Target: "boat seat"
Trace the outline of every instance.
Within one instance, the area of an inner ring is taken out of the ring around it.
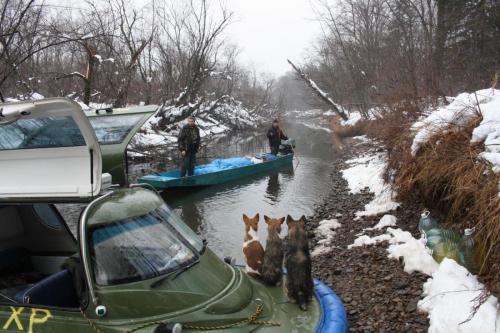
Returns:
[[[78,308],[79,306],[78,298],[75,291],[73,281],[71,274],[68,270],[63,270],[45,278],[28,288],[19,292],[15,296],[15,300],[20,303],[27,304],[51,306],[69,308]]]
[[[8,248],[0,251],[0,272],[5,273],[24,271],[31,269],[31,263],[29,254],[27,250],[19,248]]]
[[[20,286],[3,289],[0,290],[0,303],[11,303],[13,304],[18,303],[17,298],[16,300],[16,295],[30,287],[29,285],[23,285],[25,286]]]

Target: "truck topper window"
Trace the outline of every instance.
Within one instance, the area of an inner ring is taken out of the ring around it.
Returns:
[[[0,150],[32,149],[41,148],[69,147],[78,146],[85,146],[85,140],[78,126],[71,116],[53,116],[41,118],[20,119],[12,123],[4,125],[0,125]]]
[[[101,145],[113,144],[117,144],[122,142],[131,130],[143,116],[142,114],[135,114],[131,115],[119,115],[107,116],[89,117],[89,120],[96,133],[98,141]]]

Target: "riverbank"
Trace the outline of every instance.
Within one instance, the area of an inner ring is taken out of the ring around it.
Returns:
[[[497,298],[489,294],[482,283],[454,260],[445,258],[440,264],[436,262],[420,237],[417,224],[424,207],[418,200],[395,201],[392,187],[383,181],[387,172],[387,154],[382,143],[361,136],[346,140],[346,149],[333,163],[333,171],[331,175],[331,191],[322,204],[318,205],[308,224],[308,229],[312,251],[314,275],[327,283],[342,299],[346,307],[351,332],[421,332],[430,331],[438,333],[487,332],[497,332],[500,322]],[[442,219],[435,211],[432,216]]]
[[[417,303],[422,295],[422,285],[427,279],[426,275],[416,272],[409,274],[405,273],[400,262],[387,257],[387,244],[383,242],[367,247],[348,248],[365,228],[373,227],[380,219],[382,215],[366,216],[356,220],[356,212],[362,211],[373,198],[373,194],[366,191],[356,194],[350,193],[347,181],[342,176],[341,171],[350,166],[346,163],[349,159],[371,153],[377,153],[378,147],[372,142],[354,138],[345,145],[351,147],[342,153],[333,164],[334,170],[331,176],[332,190],[321,205],[317,206],[316,212],[308,225],[312,248],[317,248],[319,242],[324,239],[324,235],[315,232],[321,220],[336,219],[340,226],[330,240],[331,245],[327,251],[313,256],[313,274],[327,283],[342,299],[346,308],[351,332],[427,332],[428,324],[427,315],[417,312]],[[404,204],[390,213],[397,218],[397,226],[417,236],[417,223],[422,207],[417,203]],[[376,231],[365,231],[366,235],[372,236]]]

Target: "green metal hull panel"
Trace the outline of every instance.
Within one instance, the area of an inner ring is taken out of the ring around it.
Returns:
[[[127,183],[126,166],[126,154],[124,151],[126,148],[121,147],[121,145],[101,145],[102,158],[103,166],[103,172],[111,174],[112,178],[112,184],[118,184],[123,186]]]
[[[162,190],[170,188],[196,187],[201,186],[210,186],[222,184],[246,177],[261,173],[268,172],[279,169],[293,162],[293,153],[279,157],[273,161],[269,161],[252,165],[219,171],[202,175],[179,178],[162,177],[161,175],[149,175],[139,178],[138,182],[150,184],[158,190]]]
[[[318,302],[314,299],[310,304],[307,312],[301,311],[296,304],[287,303],[283,287],[265,287],[259,282],[249,277],[239,269],[234,269],[230,283],[223,289],[205,302],[200,303],[194,298],[186,298],[185,303],[192,302],[191,306],[179,311],[172,311],[165,305],[179,300],[180,295],[172,299],[168,298],[174,294],[158,292],[158,296],[148,295],[148,291],[144,290],[140,293],[135,293],[130,290],[126,292],[133,295],[121,298],[117,293],[109,292],[108,297],[113,298],[112,307],[108,306],[108,315],[103,318],[96,318],[93,307],[89,307],[85,312],[95,326],[104,332],[117,333],[126,331],[154,321],[164,321],[175,322],[197,326],[216,326],[233,323],[250,317],[255,311],[258,298],[264,303],[264,310],[258,319],[272,321],[280,323],[279,327],[272,326],[243,324],[229,329],[214,330],[210,332],[293,332],[300,333],[313,332],[321,315]],[[6,306],[0,306],[0,331],[12,333],[21,331],[37,333],[96,333],[81,313],[60,310],[25,307],[17,317],[22,327],[17,326],[15,320],[8,322],[14,310],[19,311],[18,307],[11,308]],[[135,332],[152,333],[157,325],[152,325]],[[201,330],[184,328],[183,332],[204,332]],[[202,286],[209,287],[210,280],[206,279]],[[146,313],[156,306],[158,311]],[[115,318],[116,313],[121,313],[120,318]],[[154,290],[149,290],[149,294],[155,294]],[[125,296],[125,291],[119,293]]]

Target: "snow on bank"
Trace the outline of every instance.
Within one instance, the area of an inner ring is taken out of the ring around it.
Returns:
[[[302,125],[303,125],[313,130],[320,130],[330,133],[333,131],[331,129],[327,127],[323,127],[319,125],[311,123],[303,122],[302,121]]]
[[[30,100],[41,100],[45,98],[44,96],[36,92],[33,92],[22,95],[18,95],[14,98],[15,97],[6,97],[5,100],[6,103],[10,103],[23,101]]]
[[[329,219],[320,221],[318,226],[315,231],[316,236],[320,239],[316,248],[312,251],[311,255],[314,256],[320,255],[329,252],[333,238],[336,233],[335,230],[341,227],[341,225],[337,219]]]
[[[429,250],[425,247],[425,243],[424,239],[416,239],[408,232],[401,229],[388,228],[385,233],[377,236],[371,237],[367,235],[362,235],[355,239],[354,243],[348,246],[348,249],[362,246],[371,245],[385,241],[388,241],[390,245],[387,250],[388,254],[388,258],[398,259],[403,258],[405,272],[410,273],[417,271],[430,275],[437,269],[438,265],[434,260]]]
[[[240,103],[232,99],[228,100],[217,105],[211,102],[202,105],[193,114],[196,118],[196,122],[200,130],[201,139],[206,139],[225,135],[234,129],[255,129],[261,120],[258,116],[251,115]],[[153,147],[158,146],[167,147],[171,147],[175,146],[180,129],[184,126],[185,120],[170,123],[167,130],[160,130],[157,125],[162,118],[155,115],[148,120],[143,126],[140,131],[134,138],[132,142],[132,147]],[[173,106],[169,106],[160,111],[164,113],[164,119],[176,119],[183,114],[188,106],[177,107]]]
[[[365,211],[356,212],[356,217],[375,215],[396,209],[400,204],[392,200],[393,192],[391,186],[383,181],[383,174],[387,164],[386,154],[382,153],[377,154],[349,160],[346,163],[353,166],[341,171],[344,179],[346,179],[351,193],[360,193],[364,188],[369,188],[369,191],[375,194],[374,199],[369,203],[365,205]]]
[[[423,238],[419,239],[414,238],[409,232],[398,229],[387,228],[387,231],[392,237],[390,241],[391,244],[386,251],[389,253],[388,257],[398,260],[402,256],[404,263],[404,271],[410,273],[417,271],[425,274],[430,275],[437,269],[438,265],[436,261],[433,258],[430,252],[425,246],[425,241]]]
[[[355,239],[354,243],[349,245],[348,244],[348,249],[351,249],[355,247],[359,247],[367,245],[371,245],[385,241],[389,241],[392,237],[388,234],[384,234],[373,237],[369,237],[368,235],[362,235]]]
[[[477,303],[479,297],[484,290],[484,285],[478,282],[477,278],[469,273],[465,268],[461,266],[451,259],[445,258],[429,280],[423,286],[425,298],[418,303],[418,308],[422,311],[427,312],[430,320],[430,326],[428,332],[433,333],[496,333],[500,332],[500,320],[498,300],[493,296],[489,296],[485,303],[480,306],[475,314],[471,319],[473,308]]]
[[[358,135],[360,136],[355,136],[351,138],[357,140],[357,143],[360,144],[364,144],[372,142],[372,140],[368,137],[365,135]]]
[[[463,93],[456,96],[450,104],[445,106],[439,107],[434,110],[424,119],[415,123],[411,128],[416,132],[411,149],[413,155],[416,155],[421,146],[425,143],[435,134],[445,130],[450,125],[463,125],[478,115],[482,115],[482,122],[473,130],[471,142],[476,143],[484,142],[485,150],[480,156],[490,162],[494,172],[500,172],[500,90],[496,89],[485,89],[470,93]]]
[[[363,229],[366,230],[380,230],[386,227],[392,226],[396,226],[397,218],[393,215],[385,214],[380,220],[374,227],[368,228]]]
[[[409,232],[398,229],[388,228],[386,233],[371,238],[366,235],[359,237],[347,248],[373,244],[384,241],[388,241],[390,245],[387,249],[388,257],[396,260],[403,258],[405,272],[410,273],[418,271],[431,276],[423,286],[423,299],[419,301],[418,308],[422,311],[427,313],[430,321],[429,333],[500,333],[500,319],[498,299],[490,295],[474,315],[474,307],[478,305],[480,297],[485,290],[485,286],[478,282],[477,278],[453,260],[446,258],[439,265],[433,258],[429,250],[425,247],[423,239],[415,239]]]
[[[348,119],[346,120],[342,120],[341,123],[342,126],[353,126],[359,121],[363,118],[362,117],[361,113],[354,111],[356,112],[350,112],[348,115]]]

